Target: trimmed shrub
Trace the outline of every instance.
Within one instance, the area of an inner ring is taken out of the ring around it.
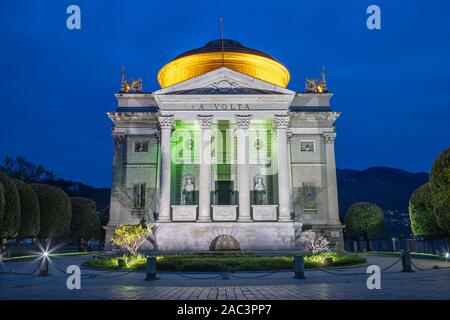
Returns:
[[[4,211],[2,219],[0,223],[0,238],[11,238],[16,237],[19,231],[20,221],[20,213],[21,213],[19,193],[15,184],[14,181],[1,171],[0,173],[0,182],[3,186],[4,190],[4,201],[5,199]]]
[[[81,248],[81,243],[82,239],[86,240],[91,239],[98,239],[100,235],[101,228],[100,219],[96,213],[96,206],[95,202],[89,199],[80,197],[72,197],[71,200],[72,215],[71,228],[71,234],[77,241],[79,251]]]
[[[352,205],[348,210],[345,217],[346,230],[351,234],[359,234],[363,236],[366,242],[366,247],[368,251],[371,251],[370,242],[369,240],[382,236],[384,232],[384,213],[382,209],[375,204],[367,202],[360,202]]]
[[[430,187],[436,220],[441,229],[444,231],[446,236],[450,238],[450,147],[449,147],[439,155],[439,157],[434,161],[430,175]]]
[[[70,231],[71,217],[71,206],[70,199],[66,193],[59,188],[53,186],[42,184],[31,184],[32,187],[38,198],[40,210],[40,226],[39,235],[41,238],[60,237],[64,237],[68,235]]]
[[[32,187],[24,182],[14,178],[14,182],[18,190],[20,196],[21,216],[20,225],[19,230],[18,237],[22,238],[25,237],[34,237],[38,235],[40,226],[40,218],[39,203],[38,198]]]
[[[409,212],[412,230],[414,235],[418,237],[430,237],[430,238],[443,236],[444,234],[443,230],[439,226],[437,222],[432,201],[432,196],[430,186],[428,182],[418,188],[412,195],[409,204]]]

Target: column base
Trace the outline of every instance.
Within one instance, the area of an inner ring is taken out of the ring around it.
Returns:
[[[201,222],[199,223],[208,222],[212,222],[212,219],[208,218],[200,218],[195,222]]]
[[[171,222],[171,219],[169,218],[161,218],[157,220],[157,222],[164,223]]]
[[[238,222],[252,222],[254,221],[250,218],[252,217],[242,217],[241,219],[241,216],[238,220]]]

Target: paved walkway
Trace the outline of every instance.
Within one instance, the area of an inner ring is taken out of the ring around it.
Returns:
[[[293,279],[293,272],[262,273],[258,272],[243,272],[224,275],[215,273],[159,273],[157,281],[145,281],[143,272],[130,272],[132,273],[97,271],[82,269],[81,290],[68,290],[66,286],[67,275],[57,270],[64,270],[70,263],[79,265],[89,257],[73,257],[69,258],[52,258],[51,276],[46,277],[0,274],[0,299],[89,299],[93,300],[108,299],[131,299],[194,300],[198,299],[229,300],[304,299],[441,299],[450,300],[450,269],[430,270],[435,265],[450,268],[450,262],[441,262],[433,260],[413,260],[417,267],[428,270],[402,274],[400,263],[383,272],[381,278],[381,290],[367,290],[366,281],[369,275],[365,273],[367,267],[355,267],[329,271],[310,270],[306,272],[306,279],[301,280]],[[12,270],[25,273],[32,270],[37,262],[10,262],[0,266],[0,271]],[[398,258],[386,257],[369,257],[367,263],[379,265],[382,270],[395,262]]]

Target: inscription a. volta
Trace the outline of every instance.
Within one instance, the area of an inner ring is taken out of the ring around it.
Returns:
[[[216,103],[212,104],[196,104],[192,105],[192,109],[201,110],[250,110],[250,105],[248,104],[239,104],[241,103],[233,104],[229,104]]]

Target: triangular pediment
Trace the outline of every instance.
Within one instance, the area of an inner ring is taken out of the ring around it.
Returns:
[[[270,83],[224,67],[222,67],[199,76],[159,90],[153,93],[156,95],[224,95],[237,94],[241,95],[250,94],[255,94],[259,95],[264,94],[284,94],[293,95],[295,92],[279,86]]]

